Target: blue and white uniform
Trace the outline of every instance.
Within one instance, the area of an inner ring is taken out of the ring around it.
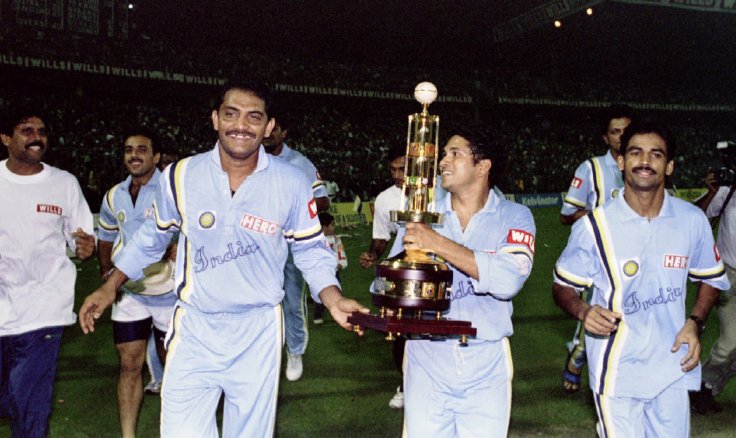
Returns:
[[[228,174],[222,169],[218,145],[212,151],[183,159],[163,171],[160,189],[154,202],[154,219],[146,222],[123,250],[116,262],[117,268],[133,279],[142,277],[141,269],[161,257],[172,233],[181,229],[178,247],[175,291],[179,299],[167,340],[168,351],[162,396],[161,434],[165,437],[217,437],[215,412],[220,395],[226,393],[222,432],[224,437],[269,436],[274,432],[278,378],[283,337],[280,303],[283,299],[283,268],[286,261],[290,242],[296,264],[303,273],[317,303],[319,290],[338,283],[335,277],[336,259],[324,242],[310,184],[294,166],[268,155],[261,146],[257,166],[232,195]]]
[[[477,332],[477,337],[470,340],[467,347],[461,347],[457,341],[436,342],[425,340],[407,340],[405,360],[405,416],[406,432],[408,437],[506,436],[510,417],[513,368],[508,338],[513,332],[511,317],[513,309],[511,300],[519,291],[530,274],[534,253],[535,224],[528,208],[499,197],[491,189],[485,206],[472,217],[464,231],[451,205],[451,194],[445,197],[440,209],[444,216],[444,223],[435,230],[440,234],[472,250],[478,267],[479,280],[473,279],[449,264],[453,274],[451,305],[445,316],[450,319],[471,321]],[[405,228],[401,227],[391,252],[393,256],[402,250]]]
[[[304,279],[301,272],[297,268],[290,253],[284,272],[284,282],[285,296],[283,301],[287,348],[291,354],[305,354],[308,342],[307,313],[307,304],[304,293]],[[278,157],[299,168],[311,182],[314,198],[328,197],[325,184],[321,179],[316,168],[309,159],[297,151],[290,148],[284,142],[282,151]]]
[[[130,192],[130,186],[133,179],[130,175],[123,181],[112,187],[105,195],[101,206],[99,218],[98,239],[104,241],[113,243],[112,256],[113,264],[117,261],[122,249],[146,220],[153,215],[153,202],[159,187],[160,172],[157,168],[148,183],[141,186],[134,205]],[[151,317],[156,329],[166,333],[177,296],[173,292],[173,280],[165,282],[168,291],[160,295],[142,295],[131,291],[128,287],[134,287],[133,282],[128,282],[122,286],[124,294],[120,301],[113,304],[112,313],[112,321],[125,322],[139,321]]]
[[[647,402],[665,394],[664,407],[686,409],[665,413],[670,422],[657,423],[658,413],[647,414],[647,427],[652,427],[657,436],[685,436],[689,431],[689,412],[687,408],[687,390],[700,388],[700,366],[688,373],[682,372],[680,362],[687,352],[687,344],[674,354],[671,349],[677,334],[685,324],[686,280],[703,281],[718,289],[727,289],[729,284],[721,261],[715,248],[711,230],[703,213],[691,204],[665,194],[664,203],[658,216],[650,220],[635,213],[622,196],[595,210],[574,224],[567,246],[557,262],[554,273],[555,282],[580,290],[586,287],[594,288],[590,303],[623,314],[617,330],[609,337],[586,335],[590,385],[595,397],[603,436],[629,436],[645,427],[645,420],[633,421],[631,415],[616,401],[636,399]]]
[[[561,211],[562,215],[570,215],[581,209],[589,211],[604,204],[609,200],[617,196],[623,186],[622,175],[616,161],[609,150],[605,155],[594,157],[580,164],[576,170],[575,175],[566,194]]]

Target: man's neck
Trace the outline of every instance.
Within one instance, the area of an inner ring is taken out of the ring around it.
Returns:
[[[36,174],[40,173],[43,169],[43,165],[41,162],[33,163],[29,163],[25,162],[9,157],[6,163],[9,171],[15,174],[23,176],[27,176]]]
[[[280,145],[274,147],[272,150],[268,151],[268,153],[274,156],[280,156],[282,153],[284,149],[285,145],[286,144],[282,142]]]
[[[463,230],[471,218],[478,212],[483,209],[488,199],[490,189],[486,183],[482,185],[473,186],[457,192],[452,192],[451,202],[452,210],[456,212],[460,220]]]
[[[150,181],[153,176],[155,172],[155,169],[143,175],[139,176],[132,176],[131,179],[131,187],[135,187],[139,188],[145,185]]]
[[[231,157],[220,148],[218,152],[220,155],[222,169],[228,174],[230,187],[231,191],[234,193],[246,178],[255,172],[258,162],[259,153],[256,151],[250,156],[243,160],[236,160]]]
[[[653,191],[641,191],[633,190],[627,185],[624,191],[624,199],[633,211],[639,215],[650,220],[658,216],[664,203],[665,193],[664,187],[660,187]]]

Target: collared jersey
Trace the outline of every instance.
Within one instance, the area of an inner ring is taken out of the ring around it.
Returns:
[[[617,164],[609,150],[605,155],[594,157],[582,163],[578,166],[563,203],[561,214],[568,215],[575,213],[579,209],[589,210],[602,205],[618,195],[623,185],[622,176]]]
[[[159,189],[159,180],[162,174],[157,168],[148,183],[140,187],[138,195],[134,205],[130,192],[130,186],[133,180],[130,175],[123,181],[112,187],[105,195],[101,206],[99,218],[98,239],[108,242],[113,242],[112,261],[116,261],[122,249],[148,218],[153,216],[153,202]],[[156,299],[148,296],[144,297],[132,293],[131,297],[147,302]],[[122,287],[127,291],[127,283]]]
[[[314,193],[315,198],[327,197],[328,195],[326,187],[313,163],[305,156],[299,152],[289,147],[284,142],[282,152],[278,157],[299,168],[311,182],[311,186]]]
[[[736,267],[736,195],[732,197],[724,211],[719,223],[717,246],[724,263],[732,267]],[[719,214],[731,187],[721,186],[718,190],[708,207],[706,213],[707,217],[711,218],[715,217]]]
[[[402,188],[398,187],[395,184],[380,193],[375,199],[374,206],[372,233],[372,238],[377,239],[390,240],[392,234],[396,234],[397,230],[397,224],[390,221],[390,210],[401,210],[402,192]]]
[[[290,241],[295,261],[311,288],[313,297],[318,301],[318,292],[329,285],[338,285],[335,275],[336,262],[323,237],[310,184],[295,167],[282,160],[271,157],[260,146],[257,166],[232,195],[228,175],[222,168],[217,144],[213,150],[181,160],[164,171],[154,203],[154,216],[145,222],[133,238],[123,249],[116,263],[117,267],[134,280],[142,277],[141,269],[161,258],[171,233],[180,229],[177,257],[175,290],[180,300],[205,313],[242,313],[254,307],[275,306],[283,300],[283,272]]]
[[[680,362],[687,352],[687,346],[672,354],[671,349],[677,334],[685,324],[686,280],[703,281],[718,289],[727,289],[729,285],[723,266],[715,249],[710,227],[702,211],[691,204],[666,194],[659,216],[649,220],[634,212],[622,196],[596,209],[574,224],[566,247],[557,262],[554,273],[555,282],[581,290],[593,286],[591,303],[622,314],[617,330],[609,337],[586,335],[591,388],[595,393],[618,397],[653,398],[674,382],[684,377],[683,383],[691,390],[700,387],[700,367],[683,374]]]
[[[434,228],[438,233],[468,248],[473,251],[479,274],[479,280],[470,277],[450,264],[453,275],[450,309],[445,315],[450,319],[471,321],[477,332],[477,339],[495,341],[514,334],[511,319],[513,308],[511,300],[519,291],[530,274],[535,248],[534,238],[536,230],[532,215],[528,208],[500,197],[491,189],[485,206],[471,218],[464,231],[451,205],[452,193],[445,197],[440,207],[444,217],[443,225]],[[391,252],[392,257],[402,251],[405,228],[400,227]],[[520,263],[517,257],[523,258],[527,263]]]
[[[14,174],[7,167],[7,159],[0,163],[0,336],[21,334],[41,328],[73,324],[76,319],[73,309],[75,284],[77,269],[67,255],[67,246],[74,251],[76,247],[72,233],[80,228],[89,234],[93,234],[93,217],[76,178],[66,171],[44,164],[41,173],[25,176]]]

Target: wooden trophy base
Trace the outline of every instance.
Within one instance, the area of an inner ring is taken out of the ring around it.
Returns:
[[[430,338],[459,337],[462,344],[466,344],[468,337],[476,336],[478,330],[471,326],[472,322],[440,319],[406,319],[393,316],[382,316],[374,314],[366,314],[355,312],[347,318],[349,323],[353,325],[355,330],[359,330],[367,328],[382,332],[387,333],[386,340],[393,340],[397,336],[404,335],[409,337]]]

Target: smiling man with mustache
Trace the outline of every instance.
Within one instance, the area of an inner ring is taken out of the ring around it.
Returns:
[[[690,203],[670,196],[665,190],[666,177],[674,171],[675,145],[670,131],[653,121],[634,122],[626,128],[621,140],[621,155],[616,159],[623,174],[624,186],[622,195],[587,214],[573,225],[568,244],[555,266],[553,293],[556,303],[567,313],[584,323],[590,381],[599,421],[597,427],[599,437],[630,436],[689,437],[690,419],[688,391],[700,388],[700,333],[719,292],[730,285],[716,249],[709,224],[702,211]],[[695,304],[686,318],[686,283],[688,278],[699,285]],[[591,286],[593,291],[590,304],[581,299],[579,292]]]
[[[36,110],[13,106],[0,119],[0,138],[8,150],[9,158],[0,162],[0,234],[0,417],[10,417],[12,435],[20,437],[46,437],[56,370],[56,361],[64,326],[75,323],[76,316],[73,312],[74,290],[77,269],[67,255],[67,246],[80,258],[88,258],[94,251],[93,218],[76,178],[69,173],[43,163],[48,143],[48,133],[43,118]]]
[[[225,395],[222,437],[261,437],[274,435],[280,362],[283,338],[281,303],[284,296],[284,270],[290,243],[296,266],[302,271],[316,302],[323,302],[336,322],[346,330],[353,330],[347,319],[353,311],[369,311],[355,301],[343,297],[336,276],[336,259],[324,241],[309,180],[295,166],[267,154],[261,143],[275,125],[268,112],[270,99],[266,86],[256,82],[242,81],[226,84],[211,113],[212,125],[219,139],[211,151],[182,159],[164,170],[154,202],[153,213],[122,250],[106,283],[86,299],[80,310],[80,324],[85,334],[94,330],[95,321],[114,300],[116,290],[129,278],[140,278],[144,267],[160,260],[173,233],[180,230],[176,267],[175,289],[178,299],[166,341],[167,359],[162,390],[161,436],[166,437],[218,437],[216,411],[221,395]],[[210,256],[206,269],[195,269],[197,253]]]

